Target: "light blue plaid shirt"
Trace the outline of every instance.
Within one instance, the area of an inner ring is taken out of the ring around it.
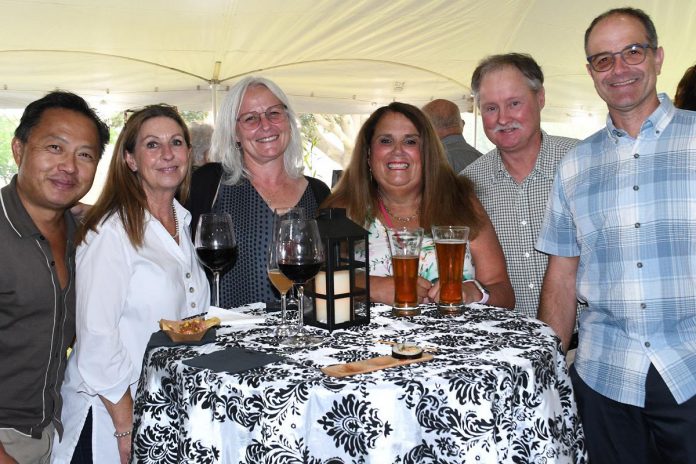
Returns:
[[[536,248],[553,256],[580,256],[576,287],[578,298],[588,303],[588,308],[580,315],[579,344],[575,364],[579,375],[587,384],[602,395],[623,403],[644,407],[646,374],[652,362],[679,404],[696,395],[696,113],[676,109],[666,95],[660,94],[660,105],[644,123],[637,139],[616,128],[608,117],[606,127],[579,144],[560,162]]]

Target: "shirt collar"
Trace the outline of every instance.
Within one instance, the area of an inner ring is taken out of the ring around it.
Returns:
[[[22,203],[17,190],[17,175],[15,174],[10,183],[1,190],[0,206],[1,212],[6,218],[10,225],[20,237],[38,238],[42,235],[40,231],[33,221],[31,217]],[[75,222],[74,217],[70,211],[66,210],[64,214],[67,230],[67,235],[71,244],[77,226]]]
[[[646,138],[657,138],[661,134],[672,119],[676,111],[676,109],[667,94],[661,92],[658,96],[660,104],[648,118],[642,124],[639,135]],[[613,122],[610,115],[607,115],[606,126],[608,136],[614,143],[618,143],[622,139],[626,137],[630,137],[627,132],[616,127]]]
[[[528,178],[536,174],[540,174],[550,179],[553,179],[555,174],[555,168],[553,160],[548,156],[546,156],[550,149],[550,142],[548,134],[543,130],[541,130],[541,136],[542,138],[539,152],[534,167],[527,177]],[[500,181],[505,178],[511,178],[502,160],[500,150],[496,148],[495,151],[497,156],[494,168],[493,179],[495,182]]]
[[[10,225],[20,237],[39,237],[41,234],[22,203],[17,190],[17,175],[15,174],[8,185],[2,188],[1,196],[2,194],[1,203],[2,211]]]

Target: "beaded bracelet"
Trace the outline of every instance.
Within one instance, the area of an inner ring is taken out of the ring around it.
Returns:
[[[124,432],[114,432],[113,436],[117,438],[122,438],[127,436],[131,434],[132,433],[132,429]]]

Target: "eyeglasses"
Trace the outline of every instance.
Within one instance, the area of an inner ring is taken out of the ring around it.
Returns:
[[[244,129],[251,130],[258,128],[261,122],[261,116],[264,115],[269,122],[273,124],[280,124],[288,119],[287,111],[287,106],[284,104],[280,104],[269,107],[261,113],[255,111],[242,114],[236,119]]]
[[[597,72],[605,72],[610,70],[614,67],[615,61],[615,55],[620,55],[624,63],[628,65],[637,65],[642,63],[645,61],[648,49],[656,49],[649,44],[640,44],[636,43],[627,46],[619,52],[604,52],[593,55],[587,57],[587,60],[593,70]]]

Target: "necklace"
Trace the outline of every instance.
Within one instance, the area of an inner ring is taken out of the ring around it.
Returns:
[[[175,239],[179,236],[179,225],[177,213],[173,202],[172,204],[172,210],[174,219],[175,227],[175,233],[173,234],[170,233],[171,237]]]
[[[386,205],[382,200],[382,203],[387,213],[393,218],[402,223],[407,223],[418,217],[420,213],[420,209],[418,207],[414,215],[403,217],[394,214]]]

